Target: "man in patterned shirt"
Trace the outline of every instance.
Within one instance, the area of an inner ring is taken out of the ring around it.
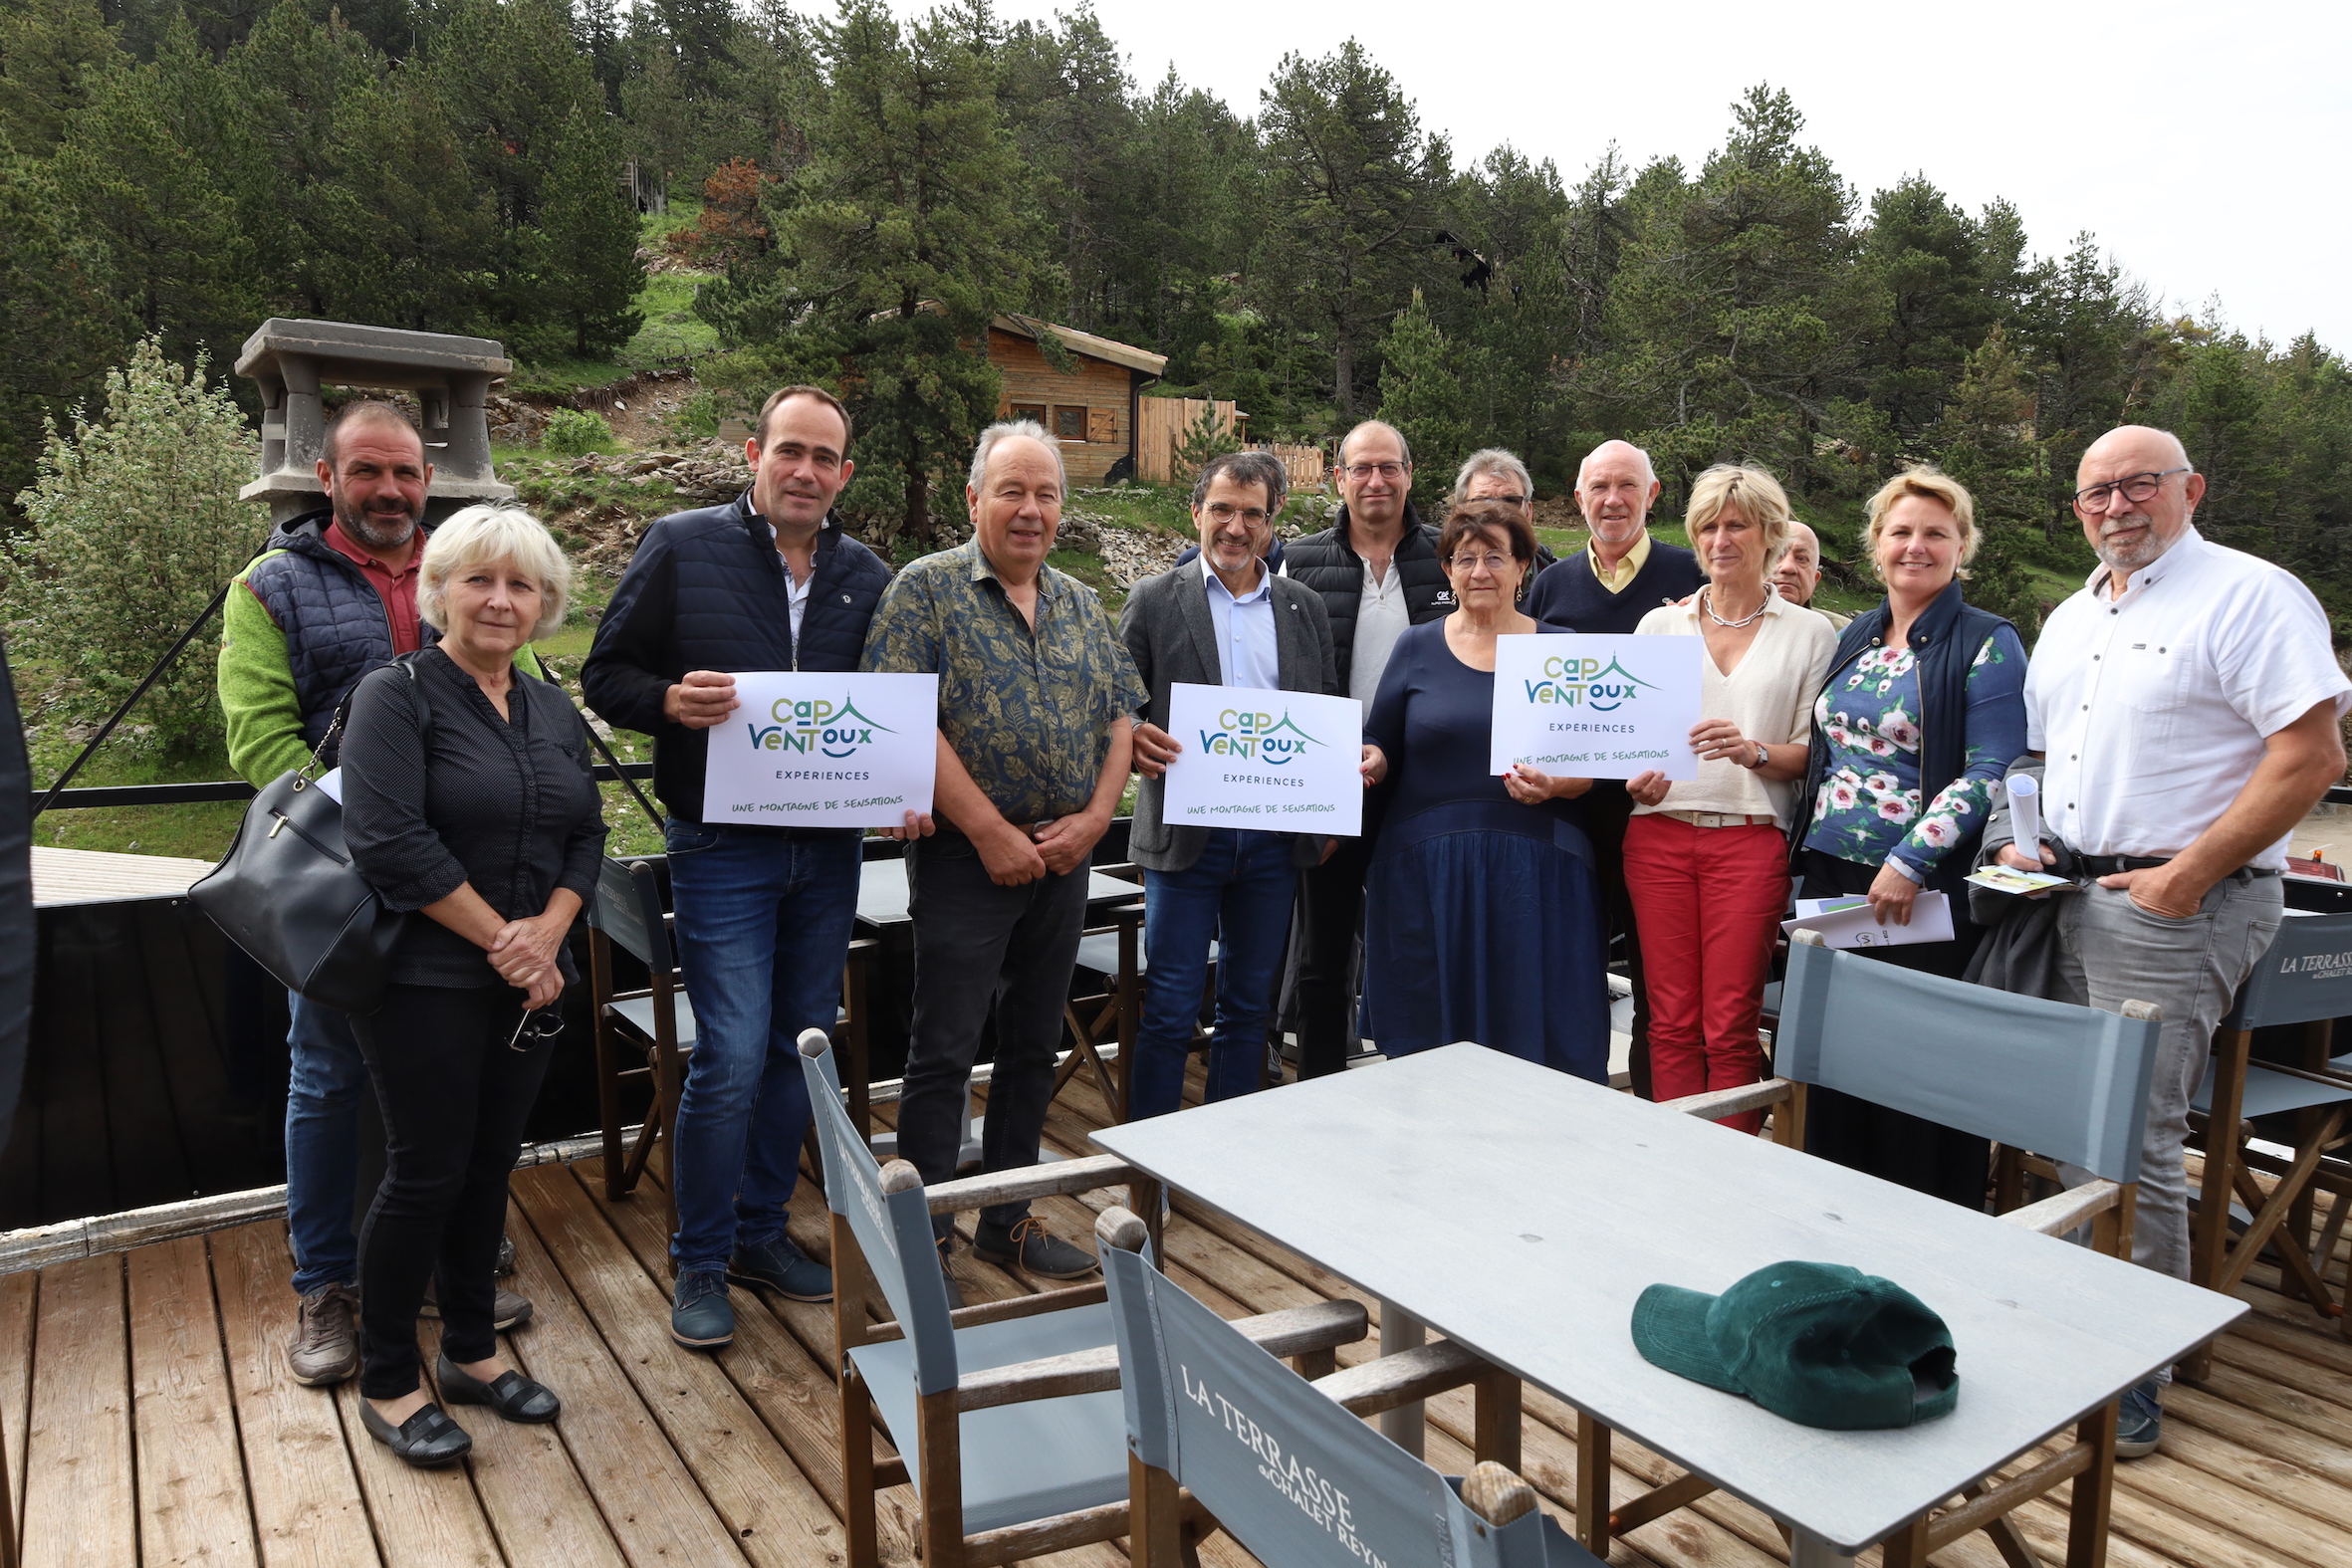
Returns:
[[[955,1176],[967,1083],[993,1004],[997,1042],[983,1140],[983,1169],[992,1172],[1036,1163],[1085,909],[1089,853],[1109,825],[1129,772],[1131,715],[1148,695],[1093,590],[1048,564],[1067,483],[1058,446],[1041,425],[1028,421],[993,425],[981,434],[966,486],[974,540],[910,563],[887,589],[867,635],[864,670],[940,676],[935,835],[908,843],[907,865],[915,951],[914,1014],[899,1115],[899,1150],[931,1185]],[[982,1210],[973,1248],[981,1257],[1051,1278],[1076,1278],[1095,1267],[1090,1254],[1049,1233],[1023,1201]],[[935,1218],[944,1263],[952,1237],[952,1215]]]

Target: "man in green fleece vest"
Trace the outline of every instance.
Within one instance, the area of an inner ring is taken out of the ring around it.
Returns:
[[[415,609],[423,515],[432,472],[419,434],[398,409],[377,401],[347,406],[328,430],[317,474],[328,506],[276,527],[267,552],[239,574],[227,598],[217,679],[232,767],[257,787],[310,761],[344,699],[362,676],[432,636]],[[359,1178],[360,1119],[368,1076],[346,1014],[291,995],[290,1069],[286,1133],[288,1214],[301,1307],[288,1365],[296,1381],[312,1386],[338,1384],[356,1372],[356,1242],[352,1224]],[[530,1303],[501,1289],[496,1314],[501,1331],[529,1316]],[[543,673],[527,648],[517,662],[534,674]]]

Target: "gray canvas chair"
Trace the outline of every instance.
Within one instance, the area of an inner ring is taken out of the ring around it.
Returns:
[[[2326,1156],[2346,1141],[2347,1114],[2352,1111],[2352,1076],[2331,1068],[2332,1019],[2352,1012],[2352,915],[2290,913],[2216,1031],[2208,1074],[2192,1102],[2192,1119],[2205,1125],[2205,1169],[2193,1232],[2193,1280],[2223,1293],[2234,1293],[2266,1244],[2274,1243],[2288,1290],[2298,1289],[2322,1314],[2332,1314],[2337,1304],[2322,1275],[2352,1190],[2335,1171],[2323,1183],[2338,1194],[2321,1249],[2313,1250],[2310,1230],[2312,1195]],[[2261,1026],[2305,1024],[2305,1066],[2249,1061],[2252,1031]],[[2294,1116],[2293,1158],[2283,1160],[2247,1146],[2250,1121],[2273,1115]],[[2233,1201],[2242,1201],[2248,1223],[2234,1239],[2231,1225]],[[2190,1376],[2200,1378],[2209,1370],[2210,1353],[2202,1350],[2185,1367]],[[2258,1169],[2277,1178],[2266,1195],[2252,1174]]]
[[[1779,1075],[1763,1083],[1666,1102],[1665,1107],[1711,1118],[1774,1105],[1776,1140],[1801,1149],[1805,1090],[1815,1083],[1990,1138],[2008,1160],[2055,1177],[2058,1162],[2089,1172],[2090,1179],[2049,1199],[2004,1212],[2006,1222],[2058,1237],[2090,1225],[2094,1247],[2128,1260],[2160,1014],[2153,1006],[2130,1001],[2119,1013],[2010,994],[1904,969],[1826,947],[1817,932],[1794,932],[1781,996],[1773,1062]],[[2037,1560],[2008,1512],[2098,1462],[2114,1443],[2116,1408],[2112,1403],[2080,1424],[2071,1449],[1995,1487],[1981,1481],[1964,1490],[1964,1503],[1923,1520],[1887,1553],[1919,1561],[1982,1528],[2011,1566]],[[1604,1513],[1581,1502],[1588,1493],[1606,1499],[1608,1432],[1579,1418],[1579,1537],[1601,1552],[1611,1536],[1705,1496],[1713,1484],[1689,1474]]]
[[[1456,1491],[1449,1481],[1366,1425],[1361,1415],[1466,1382],[1507,1376],[1462,1348],[1441,1343],[1306,1382],[1165,1277],[1137,1251],[1105,1250],[1105,1265],[1124,1378],[1122,1389],[1131,1478],[1130,1557],[1137,1568],[1198,1568],[1197,1541],[1211,1528],[1225,1529],[1262,1562],[1289,1568],[1361,1568],[1362,1563],[1452,1564],[1459,1568],[1590,1568],[1598,1561],[1539,1510],[1533,1490],[1506,1465],[1483,1459]],[[1114,1210],[1103,1217],[1103,1232],[1141,1224]]]
[[[909,1485],[920,1503],[924,1568],[986,1568],[1127,1534],[1127,1469],[1118,1388],[1120,1372],[1104,1284],[1099,1281],[951,1311],[933,1239],[932,1215],[1123,1184],[1145,1214],[1159,1213],[1160,1184],[1112,1156],[1077,1159],[959,1180],[926,1192],[911,1164],[879,1166],[848,1118],[825,1034],[813,1028],[800,1044],[827,1177],[845,1520],[850,1568],[869,1568],[878,1561],[874,1501],[877,1487]],[[1359,1302],[1327,1302],[1245,1320],[1239,1328],[1275,1354],[1328,1359],[1336,1346],[1363,1338],[1367,1319]],[[902,1457],[878,1462],[872,1450],[875,1413]],[[1157,1240],[1139,1222],[1114,1241],[1139,1247]]]
[[[589,931],[589,971],[606,1193],[615,1202],[635,1192],[657,1143],[666,1149],[661,1193],[667,1231],[675,1231],[675,1210],[665,1141],[674,1119],[697,1033],[653,865],[645,859],[626,862],[607,857],[600,864],[596,897],[586,915]],[[851,1063],[852,1117],[860,1127],[868,1127],[864,978],[867,954],[878,945],[870,938],[849,943],[835,1030]],[[624,1091],[630,1079],[650,1078],[653,1092],[635,1139],[624,1146]],[[633,990],[618,989],[613,958],[616,948],[647,970],[647,985]]]

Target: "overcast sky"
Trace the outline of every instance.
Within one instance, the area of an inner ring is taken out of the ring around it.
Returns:
[[[1809,0],[1784,5],[1688,0],[1673,4],[1342,4],[1329,0],[1097,0],[1098,15],[1145,88],[1170,66],[1247,116],[1284,53],[1323,54],[1352,34],[1398,81],[1428,127],[1450,135],[1459,165],[1506,141],[1555,163],[1571,185],[1614,138],[1634,165],[1670,153],[1694,166],[1723,139],[1732,101],[1758,80],[1787,89],[1807,118],[1807,133],[1863,196],[1920,170],[1973,212],[1999,194],[2018,205],[2036,253],[2060,253],[2084,229],[2172,306],[2199,310],[2216,295],[2230,324],[2283,342],[2308,328],[2338,351],[2352,351],[2352,204],[2344,199],[2352,147],[2352,6],[2335,3],[2191,4],[2073,0],[1902,6]],[[1053,0],[996,0],[1003,19],[1052,19]],[[930,7],[895,0],[908,15]]]

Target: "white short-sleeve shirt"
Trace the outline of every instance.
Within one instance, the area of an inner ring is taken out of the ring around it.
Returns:
[[[2205,541],[2193,527],[2155,562],[2133,574],[2128,591],[2111,600],[2104,566],[2051,614],[2030,657],[2024,689],[2030,749],[2047,755],[2042,807],[2051,831],[2081,853],[2159,858],[2180,853],[2223,814],[2261,761],[2267,739],[2319,703],[2332,700],[2339,717],[2352,702],[2352,684],[2334,656],[2326,616],[2313,594],[2290,572],[2258,558]],[[2283,869],[2286,837],[2249,861],[2256,868]]]

